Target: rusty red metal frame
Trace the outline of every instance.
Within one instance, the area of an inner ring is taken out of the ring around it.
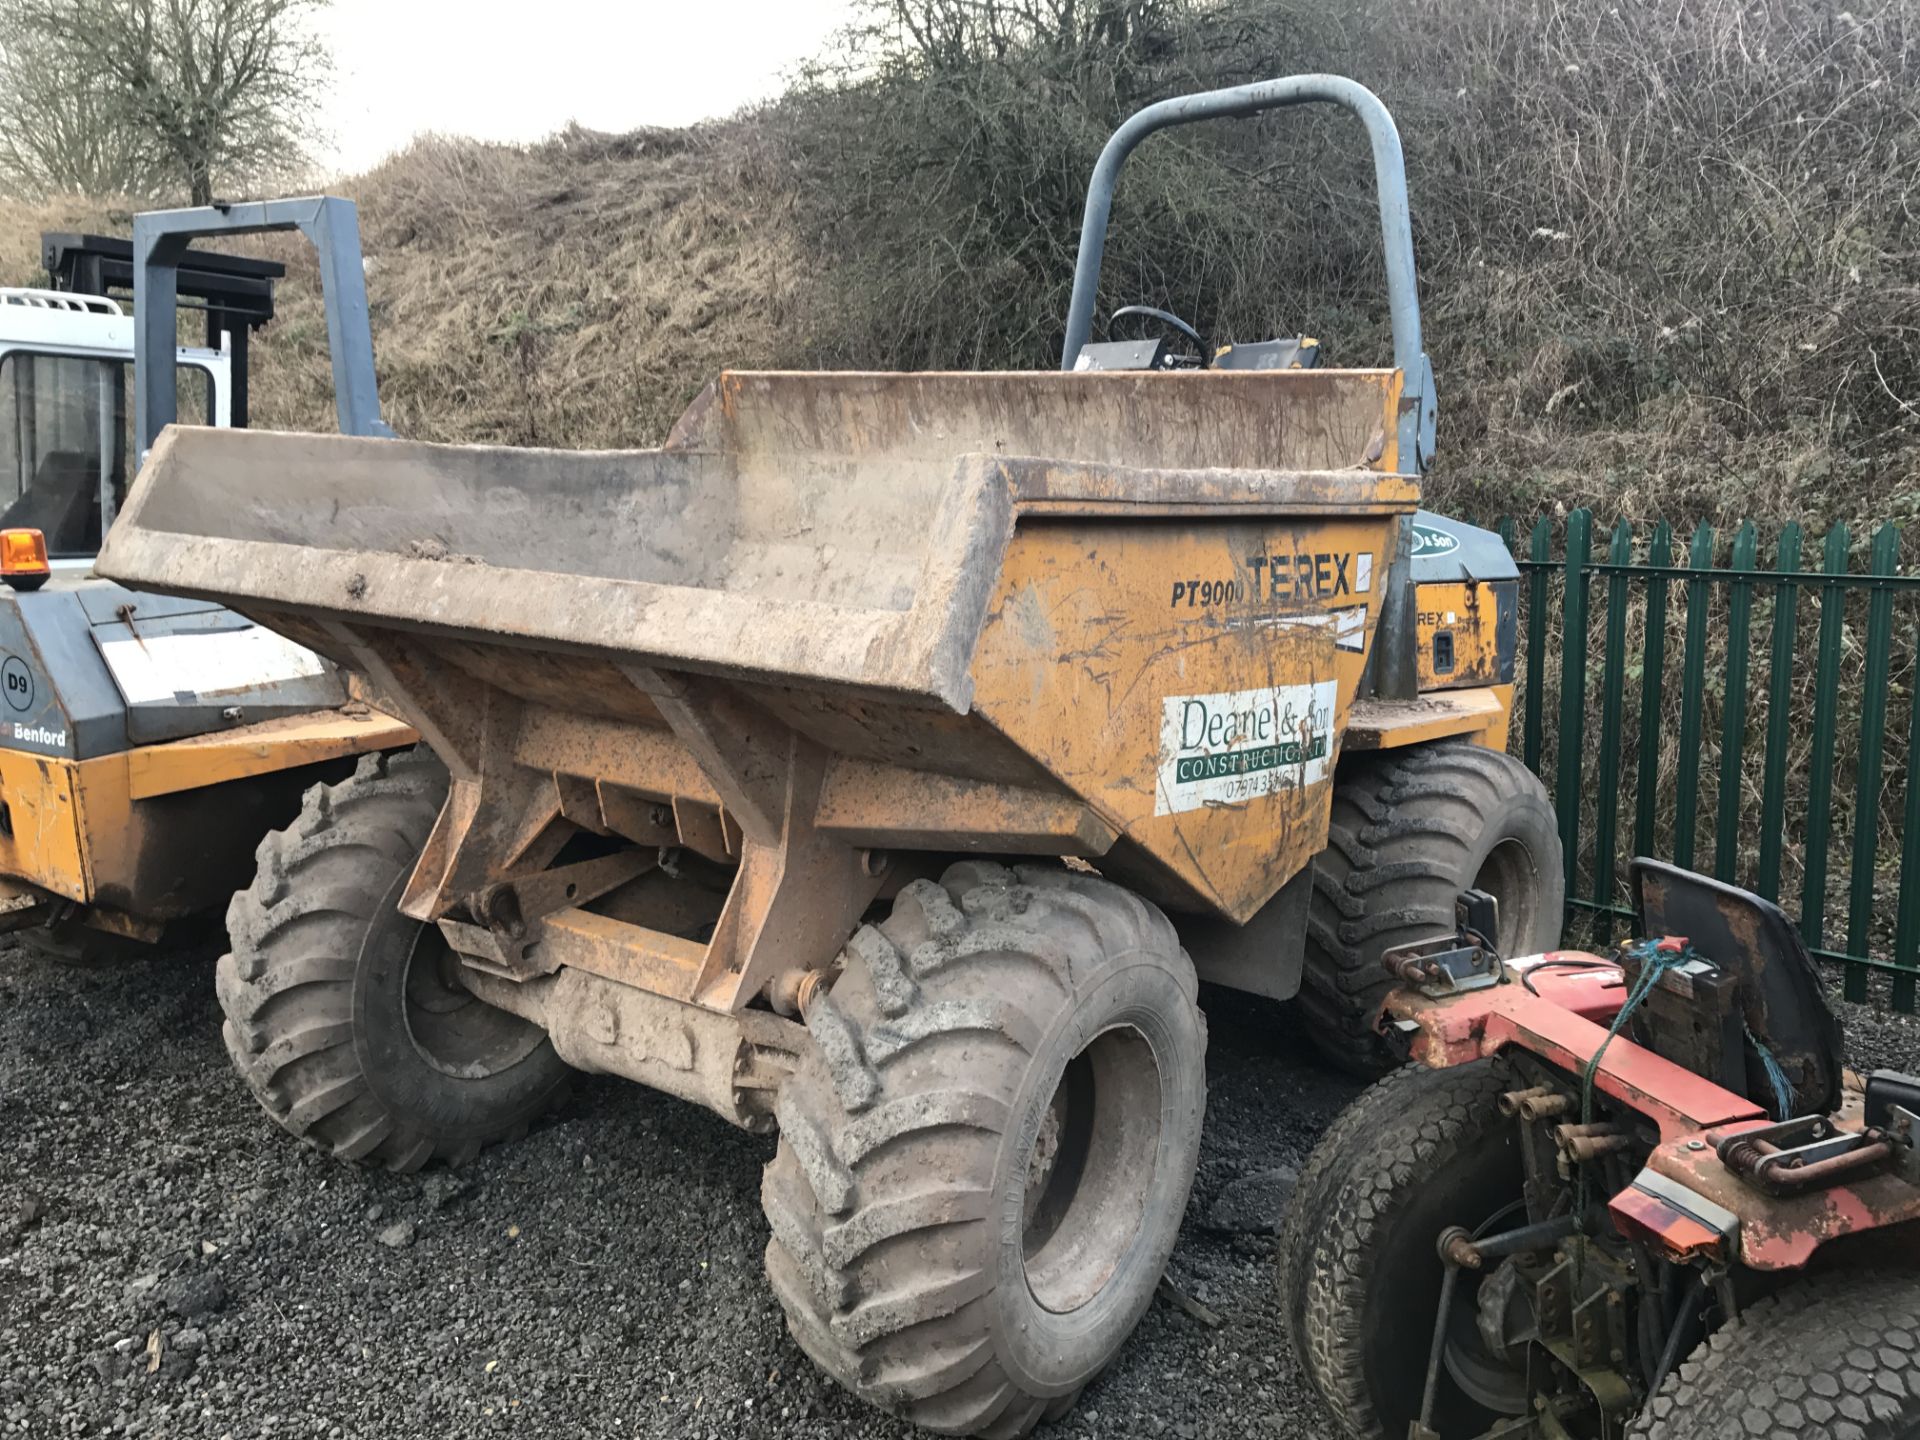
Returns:
[[[1820,1246],[1844,1236],[1907,1225],[1901,1236],[1911,1256],[1920,1256],[1920,1225],[1907,1223],[1920,1221],[1920,1190],[1890,1170],[1790,1196],[1769,1196],[1732,1173],[1715,1153],[1719,1142],[1733,1135],[1758,1128],[1766,1122],[1744,1122],[1714,1129],[1703,1135],[1661,1144],[1649,1157],[1644,1173],[1665,1177],[1710,1204],[1731,1211],[1739,1220],[1738,1259],[1745,1267],[1761,1270],[1790,1270],[1805,1267]],[[1617,1219],[1623,1212],[1617,1198],[1612,1207]]]
[[[1619,1036],[1609,1041],[1607,1027],[1545,996],[1532,994],[1513,980],[1437,1000],[1412,989],[1399,989],[1387,1002],[1388,1015],[1417,1025],[1412,1058],[1438,1069],[1489,1057],[1513,1045],[1578,1075],[1605,1047],[1595,1074],[1596,1088],[1656,1122],[1665,1141],[1744,1120],[1767,1120],[1763,1108]],[[1605,964],[1604,958],[1563,951],[1562,958]]]
[[[1762,1107],[1617,1035],[1609,1041],[1606,1025],[1626,992],[1617,982],[1608,986],[1603,957],[1563,951],[1554,956],[1580,965],[1537,973],[1538,995],[1516,980],[1436,998],[1407,987],[1395,991],[1385,1006],[1389,1018],[1414,1024],[1413,1059],[1436,1069],[1468,1063],[1511,1049],[1522,1050],[1578,1077],[1599,1052],[1595,1088],[1657,1124],[1661,1138],[1637,1179],[1608,1202],[1616,1224],[1681,1264],[1701,1260],[1734,1261],[1758,1271],[1803,1268],[1821,1245],[1847,1235],[1905,1225],[1900,1240],[1920,1256],[1920,1222],[1920,1189],[1888,1171],[1790,1196],[1767,1195],[1729,1170],[1716,1152],[1721,1141],[1772,1124]],[[1858,1130],[1862,1122],[1857,1109],[1833,1118],[1838,1128]]]

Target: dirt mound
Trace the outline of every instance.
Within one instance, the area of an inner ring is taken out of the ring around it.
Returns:
[[[336,187],[359,204],[384,414],[399,432],[414,438],[594,448],[657,444],[689,399],[720,369],[790,362],[794,296],[805,269],[787,222],[786,186],[753,118],[687,129],[607,135],[572,127],[538,146],[512,146],[424,136],[373,171]],[[254,423],[271,428],[332,429],[332,382],[315,263],[303,241],[277,235],[231,247],[282,259],[290,266],[276,322],[258,337],[252,397]],[[43,205],[0,202],[0,284],[41,284],[39,233],[62,228],[129,233],[131,207],[75,201]]]
[[[782,218],[779,179],[770,172],[751,121],[689,129],[606,136],[573,128],[538,146],[518,147],[426,137],[345,188],[359,202],[385,414],[398,431],[416,438],[595,448],[656,444],[693,394],[721,367],[775,364],[802,264]],[[328,426],[332,389],[311,257],[294,241],[274,244],[291,268],[281,321],[263,337],[256,422],[284,428]]]

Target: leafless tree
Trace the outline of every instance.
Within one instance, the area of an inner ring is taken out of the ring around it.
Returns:
[[[120,123],[118,107],[99,84],[80,83],[59,68],[57,52],[41,37],[5,24],[0,39],[0,192],[36,196],[57,192],[100,196],[130,193],[153,167],[138,134]]]
[[[329,0],[0,0],[0,178],[17,190],[122,189],[151,194],[185,191],[193,204],[211,201],[216,184],[251,184],[281,178],[304,165],[318,105],[331,79],[330,55],[311,23]]]

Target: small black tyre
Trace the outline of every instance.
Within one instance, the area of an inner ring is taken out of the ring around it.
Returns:
[[[1523,1180],[1516,1126],[1498,1113],[1497,1098],[1508,1086],[1505,1068],[1495,1061],[1442,1070],[1413,1066],[1392,1073],[1357,1097],[1322,1144],[1307,1172],[1338,1175],[1316,1198],[1321,1211],[1282,1231],[1279,1259],[1283,1302],[1299,1310],[1288,1326],[1307,1377],[1351,1440],[1403,1440],[1418,1415],[1444,1271],[1437,1252],[1438,1235],[1452,1224],[1474,1230],[1517,1211]],[[1434,1419],[1440,1435],[1478,1435],[1503,1417],[1470,1398],[1443,1367]],[[1455,1302],[1470,1316],[1475,1297],[1463,1291]]]
[[[766,1266],[796,1342],[830,1375],[862,1398],[932,1431],[1011,1438],[1069,1410],[1083,1386],[1110,1362],[1151,1302],[1177,1235],[1195,1172],[1205,1096],[1205,1032],[1192,965],[1162,912],[1116,885],[1066,869],[967,862],[903,888],[883,923],[862,928],[847,945],[844,976],[807,1010],[813,1045],[779,1095],[780,1146],[762,1181],[771,1232]]]
[[[1320,1231],[1351,1168],[1351,1155],[1371,1143],[1368,1128],[1374,1119],[1371,1106],[1349,1103],[1334,1119],[1310,1152],[1286,1207],[1275,1243],[1276,1282],[1281,1305],[1284,1331],[1299,1364],[1306,1369],[1310,1350],[1305,1327],[1309,1275]]]
[[[428,750],[365,756],[347,781],[310,788],[295,823],[260,843],[255,881],[234,897],[227,915],[231,949],[219,962],[215,978],[228,1050],[255,1097],[277,1123],[309,1144],[338,1158],[405,1172],[435,1160],[460,1164],[494,1141],[517,1136],[559,1096],[570,1073],[538,1026],[477,1000],[458,982],[456,962],[437,929],[400,914],[397,903],[447,794],[446,770]]]
[[[49,925],[26,926],[10,936],[37,958],[74,969],[92,969],[153,952],[153,947],[132,939],[94,928],[76,920],[68,920]]]
[[[1868,1273],[1842,1270],[1806,1277],[1749,1308],[1707,1340],[1670,1376],[1628,1432],[1638,1440],[1792,1440],[1815,1435],[1837,1440],[1916,1440],[1920,1435],[1920,1273]]]
[[[1353,757],[1343,764],[1334,788],[1327,846],[1315,859],[1302,987],[1298,998],[1316,1044],[1335,1065],[1371,1079],[1398,1063],[1375,1026],[1391,982],[1381,963],[1387,948],[1453,931],[1455,898],[1467,887],[1487,890],[1500,901],[1500,949],[1509,956],[1539,953],[1558,945],[1564,898],[1561,843],[1552,806],[1539,779],[1509,755],[1457,740]]]

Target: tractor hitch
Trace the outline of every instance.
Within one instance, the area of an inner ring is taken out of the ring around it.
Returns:
[[[1872,1174],[1896,1157],[1896,1142],[1879,1130],[1851,1131],[1837,1128],[1826,1116],[1808,1116],[1741,1132],[1722,1139],[1716,1148],[1718,1158],[1727,1169],[1769,1195],[1783,1198]]]
[[[1498,906],[1496,898],[1482,891],[1469,889],[1460,894],[1455,905],[1456,934],[1412,942],[1387,949],[1381,961],[1390,976],[1433,997],[1454,994],[1504,982],[1503,962],[1497,950]]]

